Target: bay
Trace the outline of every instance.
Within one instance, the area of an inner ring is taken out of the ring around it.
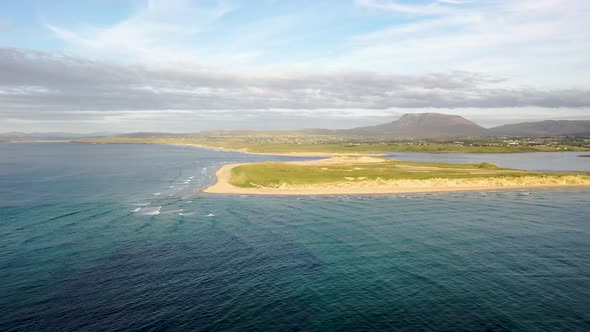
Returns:
[[[355,330],[386,331],[586,331],[590,329],[590,189],[562,189],[370,196],[287,197],[208,195],[199,190],[214,181],[214,171],[224,163],[269,160],[291,160],[295,158],[260,156],[185,147],[146,145],[94,145],[67,143],[0,143],[0,331],[44,331],[67,330],[106,331],[122,330],[275,331],[332,331]]]

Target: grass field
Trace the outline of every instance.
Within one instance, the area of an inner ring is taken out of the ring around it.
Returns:
[[[303,185],[326,184],[346,181],[347,182],[379,180],[403,180],[453,179],[492,178],[549,177],[559,178],[565,175],[535,173],[516,170],[499,168],[494,165],[486,163],[478,164],[455,164],[433,163],[419,163],[388,160],[381,162],[342,164],[330,164],[324,165],[270,162],[257,163],[238,166],[232,169],[230,183],[235,186],[244,188],[261,187],[275,188],[284,185]]]
[[[97,143],[159,144],[191,144],[255,153],[281,154],[292,153],[320,153],[343,154],[379,154],[395,152],[455,153],[509,153],[532,152],[581,151],[590,151],[590,146],[561,145],[505,146],[475,146],[454,144],[450,142],[429,142],[421,144],[406,142],[385,141],[381,142],[362,142],[358,143],[351,139],[348,143],[345,138],[338,138],[339,142],[330,142],[330,138],[310,136],[295,136],[278,139],[274,138],[240,137],[233,136],[221,137],[186,136],[155,136],[151,137],[110,137],[79,140],[80,142]]]

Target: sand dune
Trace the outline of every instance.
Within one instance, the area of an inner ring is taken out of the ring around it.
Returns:
[[[435,178],[422,180],[414,179],[382,180],[368,180],[362,177],[356,178],[348,178],[344,181],[333,183],[306,185],[291,185],[283,184],[277,187],[271,187],[257,186],[253,188],[244,188],[235,186],[230,183],[232,169],[242,164],[229,164],[221,167],[216,174],[218,182],[202,191],[209,193],[233,194],[280,195],[327,195],[350,194],[385,194],[431,192],[466,191],[480,191],[506,189],[544,188],[571,187],[590,187],[590,178],[579,175],[570,175],[558,177],[549,177],[527,176],[512,178],[475,178],[455,179]],[[356,163],[381,162],[381,158],[365,157],[358,158],[350,157],[338,157],[317,161],[293,162],[298,164],[317,165],[340,164],[346,162]],[[497,171],[482,171],[482,175],[488,173]]]

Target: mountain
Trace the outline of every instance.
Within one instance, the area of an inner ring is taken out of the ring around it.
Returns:
[[[554,136],[583,136],[590,137],[590,121],[576,120],[551,120],[504,125],[488,129],[460,116],[437,113],[412,113],[404,115],[397,120],[386,124],[342,130],[308,130],[309,133],[316,134],[343,135],[382,138],[405,138],[409,139],[420,138],[488,137],[499,136],[525,137]]]
[[[461,116],[437,113],[412,113],[404,115],[397,120],[382,125],[359,127],[351,129],[332,130],[328,129],[312,129],[285,131],[281,130],[268,130],[264,131],[252,130],[226,130],[204,131],[199,133],[187,134],[155,132],[140,132],[115,135],[121,137],[142,138],[156,136],[244,136],[319,135],[342,136],[354,136],[372,138],[395,139],[446,138],[507,136],[515,137],[564,136],[575,136],[590,137],[590,121],[576,120],[551,120],[510,124],[487,129]],[[13,140],[42,140],[87,138],[109,136],[114,136],[108,133],[77,134],[73,133],[32,133],[11,132],[7,133],[0,133],[0,141]]]
[[[138,138],[152,137],[171,136],[169,137],[178,136],[189,136],[194,134],[184,133],[177,133],[155,132],[135,132],[133,133],[128,133],[116,135],[116,137]]]
[[[386,124],[366,127],[362,127],[340,131],[349,135],[372,136],[395,138],[431,138],[485,136],[488,134],[488,130],[458,115],[451,115],[436,113],[414,113],[403,115],[400,119]]]
[[[52,132],[45,132],[47,133],[39,132],[30,133],[18,132],[5,132],[0,134],[0,138],[7,138],[21,140],[49,140],[54,139],[59,140],[72,139],[86,137],[111,136],[114,134],[112,133],[106,133],[108,132],[100,133],[92,133],[84,134],[74,133]]]
[[[496,136],[520,136],[524,137],[545,136],[586,136],[590,137],[590,121],[579,121],[557,120],[545,120],[547,121],[521,123],[505,125],[493,128],[490,129],[490,134]]]

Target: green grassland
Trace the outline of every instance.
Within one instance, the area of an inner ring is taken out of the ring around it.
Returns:
[[[427,141],[365,140],[349,137],[314,136],[306,135],[267,136],[260,135],[250,136],[207,136],[196,135],[192,136],[162,136],[130,137],[120,136],[77,140],[81,142],[94,143],[161,144],[193,144],[216,148],[221,148],[256,153],[327,153],[350,154],[379,154],[395,152],[457,153],[508,153],[531,152],[582,151],[590,151],[590,141],[576,142],[559,140],[545,144],[525,144],[514,146],[499,143],[495,140],[467,140],[459,143],[446,141]]]
[[[590,159],[590,155],[581,155],[578,157],[589,157]]]
[[[257,163],[238,166],[232,169],[230,183],[236,187],[249,188],[260,186],[269,187],[277,187],[282,184],[293,185],[302,185],[325,184],[348,181],[372,180],[390,180],[411,179],[422,180],[438,178],[449,179],[494,178],[541,177],[553,177],[558,178],[566,174],[546,174],[527,172],[500,168],[488,163],[474,164],[416,163],[390,160],[380,163],[358,163],[338,165],[305,165],[289,163],[269,162]],[[482,170],[498,172],[493,172],[481,174]]]

